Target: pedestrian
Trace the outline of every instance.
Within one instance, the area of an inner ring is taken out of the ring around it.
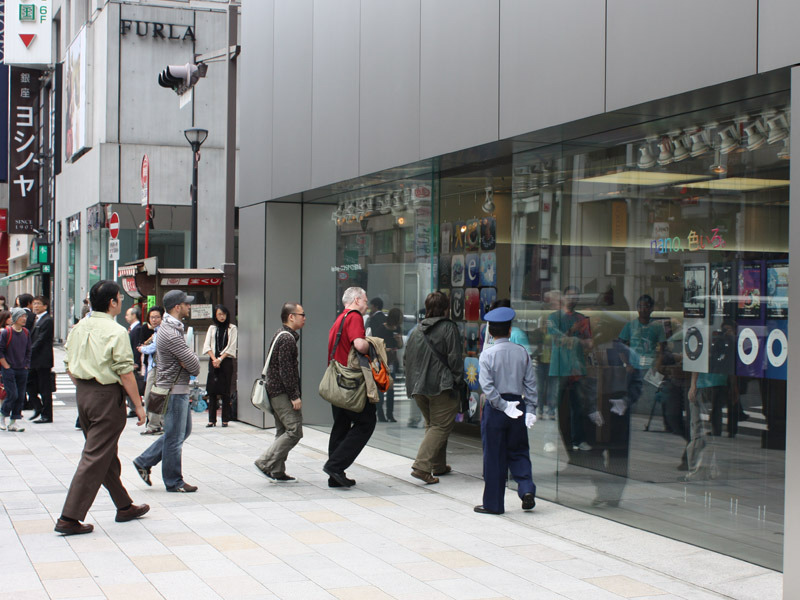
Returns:
[[[297,342],[306,320],[306,315],[302,306],[296,303],[288,302],[283,305],[281,312],[282,327],[274,335],[270,344],[269,363],[267,367],[267,393],[274,416],[276,425],[275,438],[272,444],[255,462],[256,467],[270,479],[276,482],[294,482],[297,478],[287,475],[285,468],[285,462],[289,453],[303,437],[302,424],[302,405],[299,374]]]
[[[31,335],[31,364],[28,376],[29,382],[28,387],[29,397],[35,413],[29,419],[37,424],[53,422],[52,391],[52,369],[54,362],[53,352],[54,330],[53,318],[49,313],[49,299],[44,296],[36,296],[31,305],[36,316],[36,320]]]
[[[323,468],[324,472],[329,475],[328,487],[352,487],[356,481],[346,477],[345,470],[350,467],[369,440],[376,426],[376,407],[372,402],[366,402],[363,411],[359,413],[332,406],[333,421],[328,448],[329,457]],[[363,354],[369,352],[369,344],[365,338],[365,330],[363,316],[367,310],[368,302],[366,293],[361,287],[350,287],[345,290],[342,297],[344,310],[337,318],[329,331],[328,350],[329,360],[334,359],[346,367],[351,348]],[[333,351],[341,324],[341,336],[334,352]]]
[[[24,309],[26,312],[26,318],[25,327],[29,333],[32,331],[35,320],[35,315],[32,310],[31,305],[34,298],[32,294],[26,293],[18,295],[15,301],[15,306]]]
[[[144,329],[141,320],[141,310],[139,306],[134,305],[127,310],[125,314],[125,319],[128,324],[128,331],[132,350],[134,358],[134,374],[137,381],[137,385],[140,395],[144,392],[144,381],[141,376],[141,354],[138,349],[141,344],[144,333]],[[127,398],[127,402],[129,410],[128,417],[132,418],[136,416],[131,399]]]
[[[31,359],[31,344],[30,335],[25,326],[27,314],[23,308],[15,307],[11,312],[11,318],[12,324],[3,328],[0,332],[0,365],[2,369],[2,376],[6,397],[0,410],[0,430],[7,430],[11,432],[22,432],[26,429],[16,423],[23,419],[22,412],[25,398],[27,377]],[[10,423],[6,424],[6,418],[10,418]]]
[[[207,331],[203,348],[203,354],[207,354],[210,359],[206,389],[209,398],[208,407],[208,415],[209,421],[206,427],[212,427],[216,425],[217,408],[220,401],[222,405],[222,426],[227,427],[231,417],[231,390],[234,368],[233,362],[237,356],[238,337],[236,325],[232,324],[229,309],[221,304],[215,307],[213,323]]]
[[[185,482],[182,475],[182,445],[191,433],[192,424],[189,406],[189,377],[198,375],[200,367],[198,358],[186,343],[182,319],[189,316],[191,303],[195,298],[180,290],[171,290],[164,295],[163,303],[166,313],[159,328],[156,341],[158,362],[156,386],[170,390],[163,426],[164,434],[132,462],[146,485],[152,485],[150,477],[151,468],[162,461],[162,478],[168,492],[190,493],[196,491],[197,487]]]
[[[479,360],[479,383],[486,397],[481,422],[484,485],[483,504],[474,507],[475,512],[487,514],[502,514],[504,510],[504,498],[508,470],[518,485],[517,493],[521,500],[523,510],[534,509],[536,487],[533,481],[527,430],[536,423],[537,391],[532,363],[528,352],[521,346],[510,342],[512,320],[516,317],[513,309],[501,306],[487,313],[484,318],[489,324],[489,333],[494,339],[494,343],[483,351]]]
[[[164,309],[159,306],[154,306],[149,309],[147,316],[148,334],[140,348],[142,354],[143,370],[143,375],[145,379],[144,403],[146,410],[150,391],[155,382],[157,370],[156,365],[156,347],[157,333],[163,319]],[[163,416],[159,413],[148,412],[146,428],[140,435],[158,435],[163,433]]]
[[[427,484],[439,483],[439,476],[450,472],[451,468],[446,461],[447,442],[455,423],[455,418],[460,408],[460,396],[457,392],[463,384],[463,360],[462,356],[463,342],[456,323],[449,319],[450,305],[448,297],[440,291],[429,293],[425,301],[425,320],[409,334],[404,356],[404,364],[407,391],[419,408],[425,421],[425,433],[412,468],[411,475]]]
[[[148,504],[134,505],[120,478],[121,468],[118,456],[118,441],[126,425],[125,394],[133,398],[138,418],[137,425],[141,426],[146,418],[133,374],[133,356],[126,330],[114,320],[121,313],[123,298],[117,282],[101,280],[90,289],[92,316],[82,320],[71,329],[65,345],[66,356],[64,361],[68,374],[76,386],[76,398],[80,422],[85,439],[84,449],[54,531],[67,535],[90,533],[94,525],[82,523],[102,484],[108,491],[116,508],[115,521],[124,522],[139,518],[149,511]]]
[[[9,311],[8,307],[6,297],[2,295],[0,295],[0,311]]]
[[[403,319],[403,312],[397,307],[390,309],[388,315],[379,312],[370,317],[367,327],[371,330],[370,335],[382,339],[385,345],[389,373],[392,378],[392,385],[384,392],[379,391],[379,401],[377,407],[377,422],[397,422],[393,415],[394,405],[394,379],[398,369],[398,351],[403,345],[401,331]],[[373,306],[377,306],[376,302],[380,301],[380,297],[372,300]]]

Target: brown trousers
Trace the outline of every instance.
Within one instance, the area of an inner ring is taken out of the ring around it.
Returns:
[[[85,439],[84,449],[75,474],[72,480],[62,512],[62,516],[80,521],[84,520],[95,499],[101,484],[107,489],[117,509],[128,507],[133,502],[120,480],[121,468],[118,456],[118,441],[126,425],[126,408],[123,388],[120,384],[103,385],[93,381],[77,380],[77,403],[80,423]]]
[[[446,453],[448,438],[454,427],[456,416],[460,407],[460,400],[452,390],[447,390],[436,396],[419,395],[413,396],[425,420],[425,433],[412,468],[428,473],[440,473],[445,471],[446,465]]]

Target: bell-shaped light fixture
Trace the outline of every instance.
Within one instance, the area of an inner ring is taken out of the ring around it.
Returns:
[[[391,213],[391,198],[389,194],[386,194],[381,196],[376,197],[378,209],[379,212],[384,215]]]
[[[484,201],[482,207],[482,211],[488,214],[494,213],[496,208],[493,199],[493,187],[488,185],[485,189],[485,196]]]
[[[739,147],[738,137],[732,125],[718,132],[720,139],[719,151],[722,155],[726,155],[736,151]]]
[[[791,155],[790,148],[790,138],[787,137],[784,141],[784,146],[777,154],[778,159],[785,160],[790,160]]]
[[[643,144],[640,148],[640,156],[638,160],[637,165],[640,169],[646,169],[651,168],[656,165],[656,160],[653,156],[651,152],[648,144]]]
[[[673,158],[674,162],[679,162],[689,158],[690,154],[689,150],[685,147],[683,138],[679,136],[673,139]]]
[[[395,192],[391,197],[391,211],[393,215],[397,216],[401,214],[405,211],[406,207],[399,193]]]
[[[340,224],[344,213],[344,207],[342,202],[339,202],[336,209],[332,213],[332,217],[331,215],[332,220]]]
[[[660,166],[667,166],[673,162],[673,157],[671,143],[668,138],[664,138],[659,144],[660,151],[657,160],[657,164]]]
[[[690,137],[692,142],[691,148],[689,154],[692,158],[696,158],[708,152],[710,148],[707,142],[706,137],[704,132],[700,131],[691,135]]]
[[[722,175],[727,173],[726,158],[723,158],[724,154],[723,156],[720,149],[715,152],[715,160],[709,168],[710,172],[718,175]]]
[[[772,144],[779,142],[788,138],[789,134],[788,128],[786,125],[786,121],[783,115],[779,115],[773,118],[772,118],[767,121],[768,132],[767,143]]]
[[[761,148],[767,141],[767,139],[760,129],[757,121],[744,128],[746,136],[746,150],[751,151]]]

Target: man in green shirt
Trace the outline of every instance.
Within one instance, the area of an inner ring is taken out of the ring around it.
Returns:
[[[79,421],[85,437],[85,446],[75,474],[71,483],[61,515],[56,524],[55,531],[67,535],[90,533],[94,526],[82,523],[102,484],[108,490],[117,509],[116,522],[124,522],[139,518],[150,510],[148,504],[134,505],[120,479],[121,468],[118,456],[118,441],[126,424],[125,393],[133,400],[139,427],[145,423],[145,415],[135,378],[133,356],[127,330],[113,319],[120,314],[123,300],[119,287],[114,281],[100,281],[90,289],[91,315],[74,326],[67,339],[65,364],[68,373],[75,384]]]

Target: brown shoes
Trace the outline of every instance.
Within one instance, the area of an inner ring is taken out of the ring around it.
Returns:
[[[148,504],[136,505],[132,504],[126,509],[118,509],[116,514],[115,521],[118,522],[127,522],[138,518],[149,512],[150,508]]]
[[[417,469],[412,469],[411,475],[427,484],[435,484],[439,482],[439,478],[434,476],[430,473],[421,471]]]
[[[449,474],[452,470],[452,467],[449,465],[445,465],[444,469],[441,471],[432,473],[436,476],[440,476]]]
[[[71,535],[86,534],[93,531],[93,525],[89,524],[83,524],[77,521],[69,521],[59,518],[54,529],[58,533],[65,535]]]

